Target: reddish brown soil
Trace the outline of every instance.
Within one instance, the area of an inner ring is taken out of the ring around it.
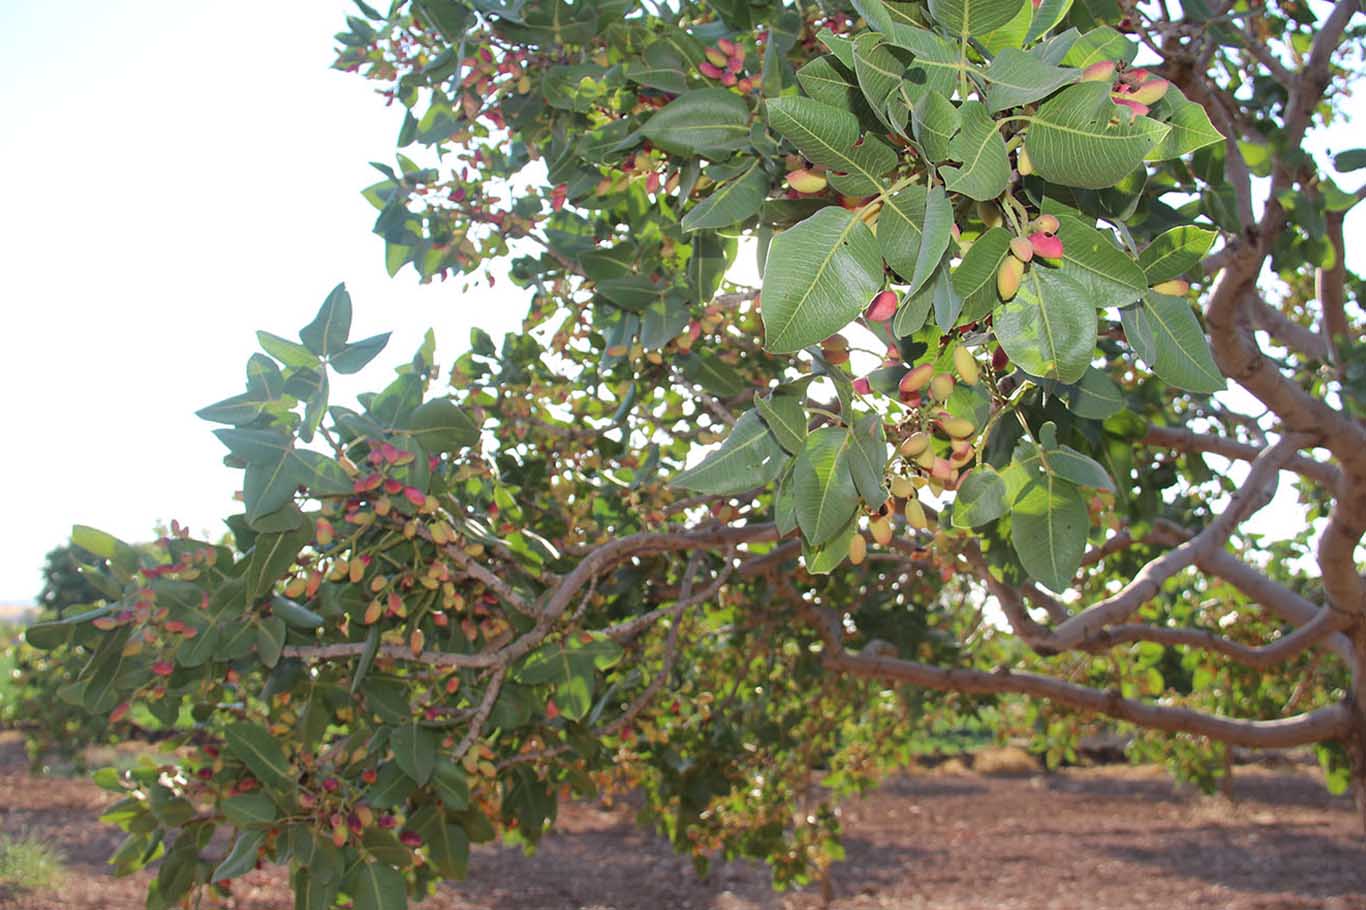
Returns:
[[[1182,908],[1233,910],[1366,910],[1366,849],[1349,802],[1329,797],[1309,770],[1238,768],[1233,802],[1178,791],[1153,769],[1103,768],[1005,778],[943,771],[909,774],[845,809],[847,859],[832,873],[833,907],[845,910],[1158,910]],[[659,840],[633,827],[624,813],[575,804],[563,809],[561,833],[548,837],[536,858],[505,848],[477,848],[469,882],[444,887],[422,910],[817,910],[822,902],[814,891],[773,895],[759,866],[721,865],[703,882]],[[131,910],[142,907],[145,878],[112,879],[102,863],[120,836],[93,819],[106,795],[84,781],[27,777],[16,742],[0,739],[0,832],[30,832],[49,839],[65,854],[71,871],[55,894],[0,893],[4,910]],[[236,910],[272,910],[291,907],[282,873],[267,870],[239,881]]]

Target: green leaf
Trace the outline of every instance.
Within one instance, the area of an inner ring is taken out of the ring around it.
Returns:
[[[211,422],[223,423],[240,426],[252,423],[264,412],[266,403],[253,394],[245,393],[219,401],[195,412],[196,416]]]
[[[265,839],[266,831],[242,831],[238,836],[230,853],[213,872],[210,881],[215,883],[227,879],[236,878],[254,869],[258,858],[258,851]]]
[[[941,168],[947,190],[962,193],[980,202],[994,199],[1004,191],[1010,179],[1010,167],[1004,142],[994,121],[979,101],[966,101],[961,106],[962,127],[950,144],[950,158],[962,162],[962,167],[945,166]]]
[[[850,433],[849,466],[857,490],[867,504],[874,507],[881,505],[888,498],[884,482],[884,475],[887,456],[887,443],[881,416],[875,412],[858,419]]]
[[[1048,181],[1071,187],[1102,189],[1116,185],[1141,164],[1145,157],[1168,132],[1168,127],[1146,117],[1111,125],[1109,121],[1120,109],[1110,98],[1110,85],[1105,82],[1083,82],[1066,88],[1044,103],[1030,119],[1024,146],[1039,176]]]
[[[699,155],[713,159],[749,145],[750,111],[742,97],[723,88],[706,88],[691,91],[678,97],[651,116],[641,128],[641,133],[655,146],[673,154],[687,157]]]
[[[930,15],[946,32],[963,37],[984,35],[1010,22],[1019,12],[1023,0],[929,0]]]
[[[996,287],[996,277],[1001,264],[1009,253],[1010,234],[1001,227],[989,229],[973,243],[951,275],[954,288],[963,300],[963,309],[959,317],[968,321],[979,320],[990,314],[1000,302]]]
[[[854,70],[861,90],[874,114],[890,129],[898,130],[905,125],[904,115],[899,125],[888,117],[888,102],[898,98],[907,64],[901,57],[909,57],[904,50],[887,45],[883,36],[874,32],[865,32],[856,37],[854,44]]]
[[[910,284],[909,294],[913,295],[922,288],[938,266],[951,238],[953,210],[941,186],[928,191],[923,186],[911,185],[886,200],[878,218],[877,242],[882,258]]]
[[[1047,450],[1047,468],[1063,479],[1078,485],[1113,492],[1115,487],[1113,482],[1103,467],[1092,458],[1065,445]]]
[[[1077,383],[1068,385],[1057,385],[1051,392],[1061,398],[1070,411],[1080,417],[1098,420],[1103,420],[1126,409],[1126,403],[1122,392],[1107,373],[1091,366]]]
[[[376,862],[360,862],[354,867],[345,880],[345,889],[353,898],[353,910],[407,910],[407,886],[402,874],[390,866]]]
[[[892,322],[892,334],[898,338],[906,338],[918,332],[924,325],[931,310],[938,287],[937,283],[932,283],[915,294],[902,299]],[[883,394],[895,394],[891,389]]]
[[[883,189],[882,177],[897,165],[897,153],[883,140],[872,134],[861,136],[857,119],[853,113],[799,95],[767,100],[766,107],[770,126],[796,146],[808,160],[831,169],[830,182],[835,189],[847,195],[868,195]]]
[[[772,241],[762,289],[762,317],[765,328],[765,349],[775,353],[791,353],[820,341],[843,328],[865,308],[883,284],[883,261],[873,234],[855,212],[838,207],[826,207],[796,226],[777,235]]]
[[[1160,378],[1172,385],[1195,393],[1213,393],[1225,388],[1225,381],[1214,361],[1203,329],[1187,301],[1183,298],[1165,295],[1149,291],[1139,303],[1121,310],[1122,324],[1130,345]]]
[[[312,539],[312,527],[306,524],[300,528],[288,531],[258,535],[243,576],[245,587],[244,593],[245,603],[251,605],[269,592],[277,580],[286,573],[303,547]]]
[[[1033,14],[1029,28],[1022,42],[1022,46],[1029,46],[1060,23],[1069,11],[1072,5],[1072,0],[1043,0]]]
[[[1187,99],[1176,86],[1171,86],[1152,112],[1154,116],[1164,121],[1169,128],[1165,135],[1145,156],[1145,160],[1158,161],[1180,157],[1201,148],[1223,141],[1225,137],[1213,126],[1203,106]]]
[[[1085,374],[1095,349],[1097,334],[1097,319],[1095,305],[1083,289],[1057,270],[1047,268],[1035,263],[1025,273],[1016,297],[995,311],[994,328],[998,339],[1011,361],[1032,375],[1075,383]]]
[[[1062,65],[1084,69],[1092,64],[1104,61],[1118,61],[1127,64],[1133,60],[1137,52],[1137,45],[1114,29],[1107,26],[1101,26],[1085,33],[1074,42],[1062,59]]]
[[[220,803],[219,808],[228,821],[238,828],[257,826],[267,826],[278,817],[278,810],[272,799],[265,792],[255,791],[229,797]]]
[[[225,742],[230,753],[245,764],[257,779],[266,786],[281,789],[293,789],[296,776],[293,768],[287,760],[277,740],[264,727],[253,723],[241,722],[229,726],[224,733]]]
[[[467,872],[469,857],[469,840],[463,828],[445,822],[444,813],[435,813],[420,831],[423,836],[427,858],[443,876],[449,879],[465,879]]]
[[[1072,484],[1050,473],[1027,486],[1012,507],[1011,536],[1013,545],[1023,567],[1034,579],[1055,592],[1061,592],[1070,587],[1084,555],[1089,527],[1089,518],[1084,498]]]
[[[312,322],[300,330],[299,337],[307,349],[314,354],[323,357],[329,357],[345,347],[352,319],[352,302],[344,284],[338,284],[329,294]]]
[[[370,670],[379,648],[381,627],[378,623],[371,626],[367,634],[363,649],[359,657],[352,679],[349,690],[354,695],[359,691],[366,677]]]
[[[1143,271],[1129,255],[1117,248],[1105,234],[1075,217],[1062,214],[1057,235],[1063,245],[1062,275],[1076,284],[1097,308],[1127,306],[1143,295],[1148,285]]]
[[[1366,149],[1358,148],[1338,153],[1333,160],[1334,168],[1339,172],[1350,172],[1366,167]]]
[[[888,38],[896,45],[911,51],[914,58],[907,71],[903,87],[905,94],[912,103],[918,102],[926,93],[938,93],[948,98],[954,94],[960,76],[968,66],[961,55],[963,44],[954,45],[944,38],[924,28],[902,26],[895,29]]]
[[[214,430],[213,434],[227,447],[232,454],[250,464],[261,465],[275,465],[286,455],[292,444],[290,437],[278,431],[269,430],[233,428]]]
[[[722,228],[744,221],[758,213],[767,195],[769,187],[769,177],[759,166],[759,159],[755,158],[749,168],[739,176],[720,185],[704,200],[689,211],[680,224],[686,232],[707,228]]]
[[[257,628],[256,649],[262,663],[268,668],[273,668],[278,662],[285,642],[286,628],[284,621],[277,616],[272,616],[264,619],[259,623]]]
[[[478,444],[480,437],[480,428],[464,411],[447,398],[438,398],[423,403],[411,414],[406,423],[406,428],[425,450],[432,453],[455,452]]]
[[[849,465],[852,443],[849,430],[825,426],[810,434],[794,466],[793,485],[798,523],[806,540],[813,546],[819,546],[838,534],[846,525],[858,506],[859,496]]]
[[[1064,86],[1077,81],[1080,77],[1080,70],[1052,66],[1016,48],[1005,48],[996,56],[983,75],[990,84],[987,90],[987,106],[992,114],[1033,102],[1046,97]]]
[[[446,810],[459,811],[469,807],[469,788],[465,773],[461,767],[443,757],[436,762],[432,779],[432,787]]]
[[[426,784],[431,778],[436,757],[436,739],[433,733],[414,721],[393,731],[390,736],[390,744],[394,751],[396,763],[406,774],[420,786]]]
[[[842,110],[858,111],[864,107],[865,103],[855,75],[839,61],[834,54],[820,56],[802,66],[796,73],[798,81],[808,96],[817,101]]]
[[[804,538],[802,542],[803,562],[808,573],[815,575],[829,574],[847,558],[850,544],[858,527],[858,517],[856,513],[831,539],[820,545],[814,545]]]
[[[673,47],[664,41],[657,41],[646,48],[640,61],[630,61],[623,65],[623,75],[631,81],[677,95],[682,95],[688,90],[687,75],[691,67]]]
[[[317,613],[291,600],[278,595],[271,598],[271,606],[273,615],[280,618],[289,626],[309,630],[320,628],[324,623],[323,618]]]
[[[704,349],[695,353],[690,354],[681,360],[684,374],[688,379],[699,384],[709,393],[721,399],[728,399],[741,393],[748,385],[744,378],[735,367],[720,358],[715,350]]]
[[[364,368],[368,363],[384,349],[390,337],[390,333],[386,332],[347,345],[329,358],[329,365],[339,373],[346,374],[353,374]]]
[[[722,445],[697,465],[674,476],[672,485],[697,492],[717,495],[742,492],[767,484],[777,477],[788,458],[779,442],[769,431],[757,411],[751,409],[741,416]]]
[[[952,523],[954,527],[967,529],[979,527],[999,518],[1007,512],[1009,505],[1006,498],[1006,484],[992,466],[985,464],[972,470],[960,481],[952,511]]]
[[[957,107],[939,92],[928,91],[916,103],[912,112],[912,127],[914,135],[931,162],[940,162],[948,158],[951,152],[950,141],[962,126],[962,119]]]
[[[803,396],[798,394],[782,394],[780,389],[769,395],[755,397],[756,407],[773,436],[786,451],[794,454],[800,451],[806,439],[808,428],[808,417],[803,402]]]
[[[287,366],[292,367],[316,369],[320,364],[319,358],[305,346],[263,331],[257,331],[258,342],[265,351]]]
[[[927,292],[931,295],[937,324],[942,332],[948,333],[958,322],[963,306],[963,300],[954,287],[946,260],[935,273],[934,277],[922,292]]]
[[[1148,284],[1153,285],[1182,276],[1202,262],[1219,233],[1192,225],[1180,225],[1158,235],[1139,255],[1139,265],[1144,270]]]
[[[396,763],[392,762],[380,766],[376,782],[367,789],[365,795],[367,802],[376,809],[392,808],[403,805],[416,788],[416,784]]]

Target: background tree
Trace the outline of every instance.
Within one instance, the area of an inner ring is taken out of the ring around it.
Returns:
[[[1033,726],[1064,752],[1077,711],[1168,734],[1175,760],[1203,741],[1258,748],[1321,744],[1346,756],[1366,807],[1363,581],[1356,550],[1366,527],[1360,284],[1343,265],[1342,213],[1358,201],[1302,150],[1307,131],[1330,116],[1361,50],[1356,0],[1335,5],[871,0],[843,5],[425,0],[350,18],[337,65],[369,77],[407,110],[398,145],[420,147],[368,189],[391,271],[476,276],[503,255],[531,304],[523,331],[496,344],[483,333],[443,372],[431,336],[388,386],[350,408],[330,404],[329,374],[358,371],[388,339],[350,340],[351,299],[340,286],[295,341],[263,332],[242,393],[202,410],[245,477],[232,547],[168,538],[153,559],[86,527],[73,540],[103,560],[103,608],[32,629],[34,645],[87,644],[95,653],[65,697],[118,723],[136,703],[167,722],[187,704],[201,727],[186,765],[100,777],[125,798],[107,815],[130,831],[115,866],[127,871],[161,856],[150,906],[170,906],[206,882],[219,888],[263,860],[290,864],[300,906],[398,907],[439,879],[464,875],[470,840],[540,838],[562,794],[639,788],[651,818],[682,850],[766,858],[780,883],[803,880],[839,856],[833,801],[905,758],[917,727],[978,711]],[[1283,482],[1295,482],[1305,522],[1277,542],[1245,530]],[[762,291],[727,281],[742,250],[759,256]],[[210,845],[220,825],[237,830],[226,856]],[[1246,472],[1210,471],[1205,455],[1246,464]],[[1366,165],[1366,151],[1336,157],[1341,172]]]

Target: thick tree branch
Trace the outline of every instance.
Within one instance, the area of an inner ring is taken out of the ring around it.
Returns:
[[[1242,443],[1223,437],[1203,434],[1179,428],[1150,425],[1142,440],[1144,444],[1186,452],[1205,452],[1218,455],[1231,460],[1253,461],[1264,451],[1263,447]],[[1286,461],[1285,468],[1330,487],[1336,485],[1341,475],[1337,468],[1330,464],[1297,454]]]
[[[839,619],[829,611],[805,605],[803,612],[821,637],[825,647],[823,665],[835,671],[946,692],[1018,694],[1047,699],[1061,705],[1114,717],[1150,729],[1206,736],[1219,741],[1252,748],[1287,748],[1340,737],[1348,733],[1353,723],[1350,711],[1340,703],[1285,719],[1257,721],[1228,718],[1176,706],[1148,703],[1038,674],[938,667],[890,657],[849,654],[843,647]]]

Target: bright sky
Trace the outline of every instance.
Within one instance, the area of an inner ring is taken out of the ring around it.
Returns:
[[[193,410],[242,390],[244,365],[259,327],[292,338],[338,281],[346,280],[357,309],[353,338],[395,329],[389,348],[349,391],[384,382],[390,368],[413,353],[426,326],[434,326],[446,362],[465,348],[473,318],[497,336],[519,324],[527,303],[514,287],[470,299],[453,283],[420,287],[411,274],[391,280],[384,271],[382,242],[369,231],[376,213],[358,192],[380,177],[366,162],[392,160],[400,113],[385,107],[362,78],[331,70],[333,36],[353,7],[343,0],[274,3],[262,17],[230,5],[161,0],[0,3],[0,165],[8,184],[0,233],[0,302],[8,344],[0,368],[6,423],[0,466],[8,490],[0,536],[0,600],[28,600],[38,592],[43,554],[66,539],[74,522],[90,524],[134,540],[150,538],[154,523],[174,518],[217,534],[241,475],[218,464],[224,449]]]
[[[241,475],[218,464],[224,450],[193,410],[242,390],[243,367],[259,327],[288,337],[309,320],[333,284],[346,280],[357,307],[353,338],[394,329],[391,346],[365,374],[338,389],[334,398],[383,382],[389,368],[413,352],[426,326],[435,326],[443,363],[464,349],[473,320],[496,336],[519,325],[527,301],[514,287],[463,295],[455,283],[420,288],[410,273],[394,281],[383,270],[381,242],[369,232],[375,213],[357,191],[377,179],[367,161],[391,161],[400,112],[385,108],[361,78],[332,71],[332,37],[353,7],[344,0],[294,0],[250,17],[227,5],[164,0],[71,0],[0,3],[0,167],[7,180],[0,244],[0,311],[8,344],[0,366],[6,418],[0,466],[7,494],[0,533],[0,601],[31,599],[38,592],[43,554],[66,539],[74,522],[94,525],[132,540],[149,538],[154,524],[174,519],[217,535]]]

